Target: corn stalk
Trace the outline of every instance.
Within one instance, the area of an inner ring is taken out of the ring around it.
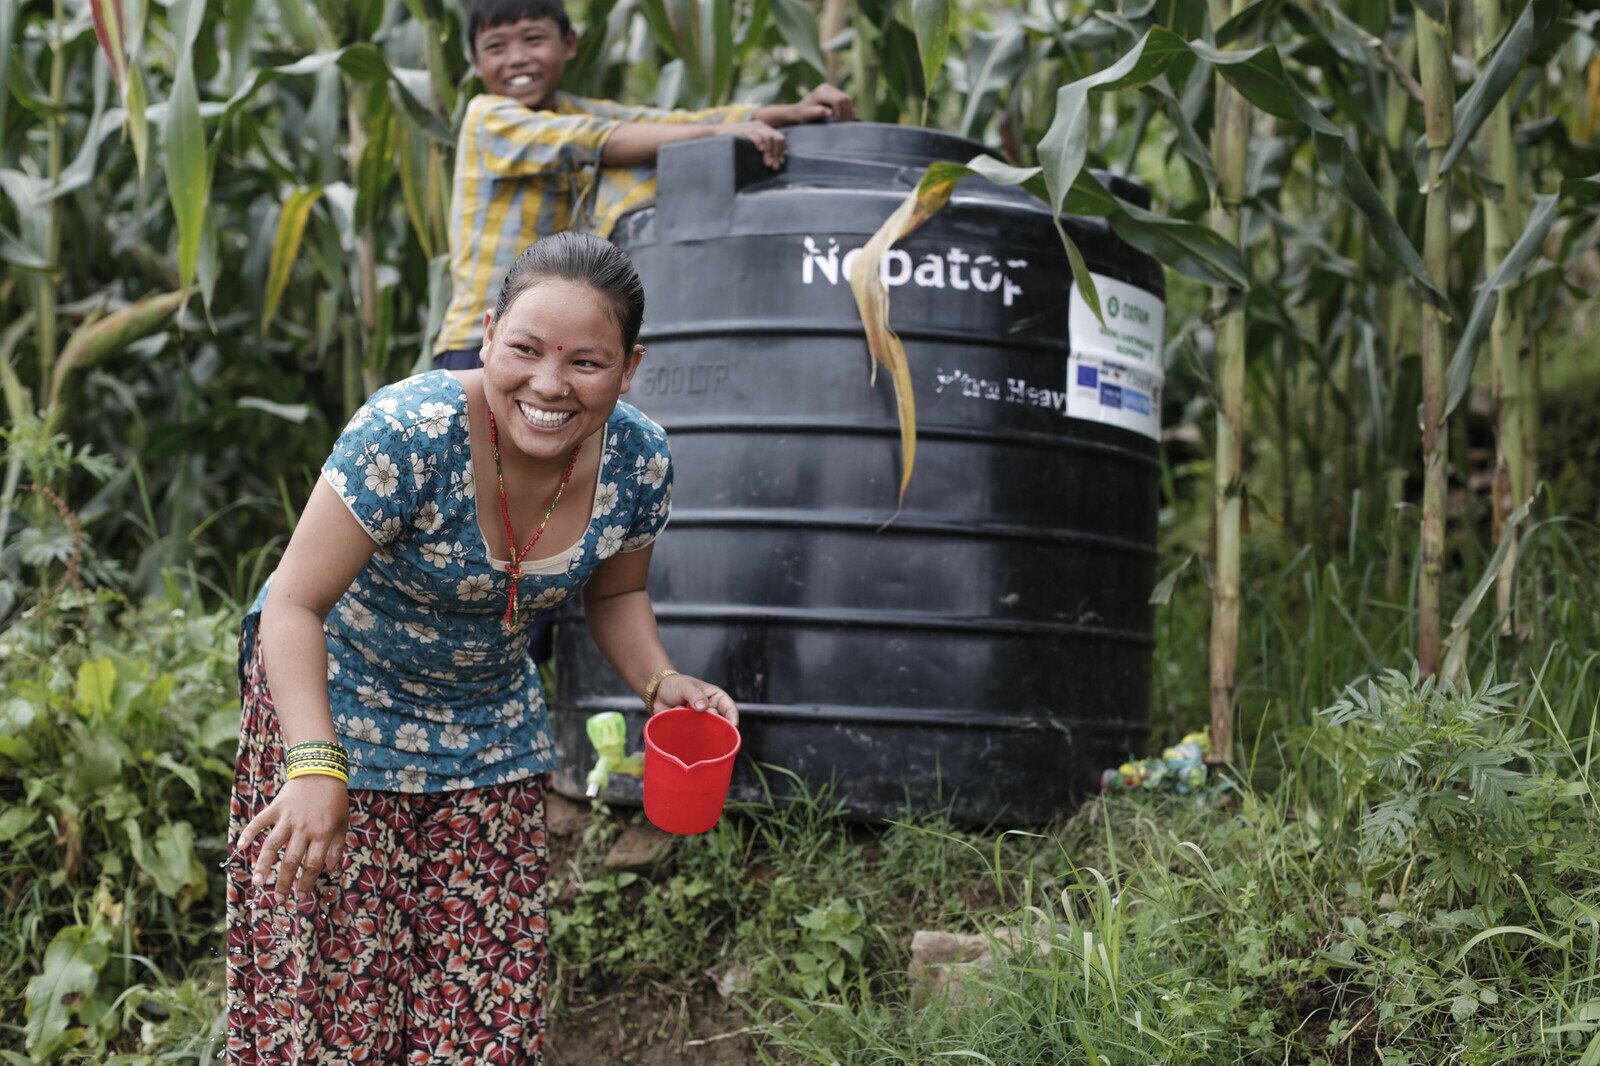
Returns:
[[[1407,132],[1407,114],[1410,102],[1408,88],[1392,70],[1387,79],[1384,138],[1387,151],[1380,156],[1382,190],[1385,202],[1393,214],[1399,211],[1399,175],[1391,161],[1400,158]],[[1384,472],[1384,488],[1387,507],[1386,536],[1388,547],[1385,575],[1385,594],[1391,603],[1401,600],[1404,557],[1401,541],[1400,507],[1404,500],[1406,469],[1396,462],[1398,451],[1381,457],[1388,467]],[[1410,305],[1406,298],[1406,279],[1401,274],[1385,289],[1382,316],[1386,345],[1389,393],[1391,398],[1398,396],[1405,343],[1406,310]],[[1416,39],[1413,34],[1403,41],[1396,56],[1401,70],[1409,69],[1415,58]]]
[[[1417,657],[1421,675],[1428,678],[1439,672],[1441,647],[1441,585],[1445,534],[1448,442],[1445,420],[1445,362],[1447,350],[1447,315],[1430,301],[1423,301],[1420,313],[1422,392],[1422,444],[1424,476],[1417,601],[1418,625]],[[1449,179],[1442,164],[1453,137],[1454,80],[1451,64],[1451,40],[1447,12],[1440,8],[1447,21],[1437,21],[1420,3],[1415,10],[1419,73],[1424,95],[1424,113],[1428,158],[1425,213],[1424,258],[1428,272],[1442,283],[1449,275],[1450,258]]]
[[[60,266],[60,201],[53,200],[47,205],[43,255],[51,270],[39,273],[35,279],[36,345],[40,382],[47,381],[53,373],[58,347],[56,312],[56,288]],[[59,182],[63,166],[64,147],[66,58],[64,0],[55,0],[51,44],[50,100],[54,111],[47,119],[47,175],[49,186],[54,187]]]
[[[1490,330],[1490,346],[1493,362],[1493,387],[1497,413],[1495,466],[1493,482],[1493,537],[1499,543],[1507,516],[1526,499],[1529,489],[1524,470],[1523,410],[1525,405],[1523,355],[1524,326],[1519,293],[1513,288],[1501,294]],[[1505,259],[1513,238],[1524,226],[1520,168],[1512,132],[1511,100],[1502,98],[1487,121],[1487,158],[1490,177],[1500,186],[1498,194],[1486,187],[1482,207],[1484,222],[1484,271],[1489,275]],[[1477,0],[1478,53],[1486,55],[1502,33],[1504,22],[1501,0]],[[1509,546],[1496,581],[1497,606],[1511,632],[1512,579],[1518,552],[1516,529],[1508,530]]]
[[[1246,325],[1243,305],[1227,287],[1213,288],[1216,343],[1216,384],[1218,403],[1213,471],[1215,548],[1210,640],[1210,707],[1213,750],[1222,761],[1231,757],[1235,674],[1238,653],[1240,565],[1243,508],[1247,498],[1242,467]],[[1217,74],[1212,152],[1217,179],[1210,217],[1211,227],[1224,241],[1239,246],[1251,115],[1251,104],[1221,73]],[[1210,9],[1213,27],[1219,27],[1247,6],[1242,0],[1211,0]]]

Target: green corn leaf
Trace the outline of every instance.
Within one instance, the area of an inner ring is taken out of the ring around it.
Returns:
[[[951,28],[951,0],[912,0],[912,15],[917,45],[921,59],[924,86],[930,92],[948,52]]]
[[[112,75],[119,86],[125,85],[129,74],[126,29],[122,0],[90,0],[90,9],[95,32],[101,48],[107,59]]]
[[[671,18],[668,14],[665,5],[665,0],[641,0],[639,7],[654,40],[664,48],[672,58],[682,58],[681,50],[676,31]]]
[[[1524,230],[1491,275],[1477,286],[1468,319],[1446,372],[1447,397],[1445,408],[1446,418],[1461,403],[1469,389],[1478,351],[1495,314],[1500,292],[1516,283],[1542,247],[1557,216],[1559,196],[1547,194],[1536,196]]]
[[[263,88],[282,78],[315,75],[335,65],[347,75],[370,85],[381,86],[386,81],[408,116],[419,129],[440,143],[454,146],[455,136],[449,125],[420,100],[405,78],[390,66],[380,50],[370,44],[355,44],[345,48],[314,53],[284,66],[260,69],[230,97],[219,116],[219,127],[227,125],[248,102]],[[209,156],[214,160],[222,142],[220,136],[213,140]],[[423,73],[418,80],[419,85],[427,77]]]
[[[1449,22],[1447,0],[1412,0],[1414,8],[1442,26],[1448,26]]]
[[[1304,97],[1285,70],[1275,47],[1269,45],[1247,50],[1225,51],[1195,40],[1188,45],[1195,55],[1213,65],[1248,101],[1261,110],[1281,118],[1302,122],[1315,131],[1336,136],[1340,134],[1339,128],[1325,117]]]
[[[296,190],[285,203],[280,212],[269,265],[265,299],[260,327],[265,331],[276,313],[287,285],[294,261],[297,257],[311,209],[324,191],[321,185]]]
[[[387,205],[385,195],[394,170],[395,124],[394,110],[387,95],[381,88],[370,93],[364,122],[367,138],[357,165],[355,217],[357,228],[366,229],[373,225]]]
[[[179,233],[179,284],[186,290],[194,280],[200,246],[202,225],[209,197],[210,168],[192,59],[194,42],[204,15],[206,0],[178,0],[173,9],[175,32],[181,44],[176,75],[168,102],[163,125],[163,148],[168,191]]]
[[[432,228],[429,222],[428,189],[431,158],[428,140],[413,135],[406,123],[396,123],[394,130],[402,197],[407,217],[424,256],[431,259],[436,252]]]
[[[708,84],[702,53],[700,32],[701,28],[697,15],[700,0],[668,0],[671,6],[672,24],[677,37],[680,56],[683,60],[697,100],[704,98]]]
[[[1220,46],[1225,46],[1236,41],[1256,38],[1265,30],[1283,5],[1283,0],[1257,0],[1232,16],[1215,31],[1215,43]]]
[[[1147,601],[1150,606],[1164,606],[1169,604],[1179,578],[1196,560],[1195,554],[1190,553],[1185,560],[1161,579],[1152,591]]]
[[[68,377],[76,371],[100,362],[138,340],[161,330],[187,299],[188,289],[181,289],[173,292],[147,297],[96,320],[86,322],[73,332],[57,359],[50,385],[48,406],[54,407],[60,401]]]
[[[60,1047],[69,1045],[72,1039],[68,1029],[72,1019],[73,1006],[92,994],[97,987],[99,973],[109,959],[110,930],[104,926],[73,925],[63,928],[55,935],[45,953],[41,972],[28,982],[26,993],[26,1049],[37,1061],[52,1061]]]
[[[991,101],[1009,85],[1022,59],[1026,43],[1025,30],[1019,22],[996,31],[976,34],[967,58],[967,99],[958,128],[960,135],[971,138],[981,135],[981,127],[986,124]]]
[[[56,182],[38,201],[44,205],[91,184],[98,170],[99,147],[111,132],[121,127],[123,123],[117,114],[107,114],[106,107],[109,94],[108,75],[102,68],[95,71],[93,112],[87,125],[84,138],[74,159],[58,176]]]
[[[1561,0],[1529,0],[1495,50],[1492,57],[1469,89],[1457,103],[1454,112],[1454,135],[1441,163],[1442,171],[1448,171],[1457,161],[1513,83],[1546,34],[1559,18],[1562,6]]]
[[[124,95],[124,106],[127,113],[126,126],[135,157],[138,174],[142,180],[145,173],[148,154],[148,92],[144,75],[140,66],[136,64],[132,67]]]
[[[1560,184],[1560,196],[1564,199],[1571,198],[1580,206],[1589,206],[1600,202],[1600,172],[1585,177],[1565,179]]]
[[[0,260],[20,269],[35,272],[50,272],[55,266],[40,253],[4,227],[0,225]]]
[[[1447,683],[1459,685],[1467,680],[1467,661],[1471,640],[1470,621],[1498,577],[1503,564],[1517,538],[1515,533],[1529,515],[1533,500],[1525,500],[1506,520],[1496,549],[1475,586],[1463,601],[1451,621],[1451,632],[1444,642],[1445,655],[1440,673],[1441,679]],[[1468,949],[1478,938],[1467,945]]]
[[[580,95],[597,95],[599,91],[594,78],[610,41],[608,19],[618,0],[593,0],[587,7],[585,23],[580,31],[577,53],[567,65],[563,74],[563,84],[570,83]]]
[[[890,23],[884,32],[878,52],[879,69],[883,80],[901,111],[908,114],[917,114],[927,93],[915,38],[910,29],[896,21]]]
[[[428,261],[428,301],[426,310],[427,316],[417,359],[412,368],[412,373],[420,373],[431,367],[434,344],[442,327],[443,319],[451,297],[451,283],[448,254],[441,254]]]
[[[1112,228],[1125,241],[1187,276],[1219,288],[1245,289],[1249,287],[1248,264],[1238,248],[1204,225],[1155,213],[1119,199],[1119,210],[1108,215]]]
[[[711,0],[705,6],[706,17],[710,20],[709,32],[703,36],[710,42],[710,54],[706,57],[709,70],[709,104],[718,105],[725,104],[733,84],[736,50],[732,35],[733,15],[731,0]]]
[[[1055,117],[1038,147],[1055,226],[1068,254],[1082,295],[1098,319],[1102,317],[1097,293],[1085,267],[1080,270],[1081,256],[1059,220],[1069,194],[1083,172],[1090,141],[1088,97],[1091,90],[1141,85],[1160,74],[1176,55],[1187,54],[1187,45],[1173,33],[1158,27],[1150,31],[1127,53],[1110,66],[1058,89]]]
[[[817,77],[826,77],[826,64],[822,51],[816,14],[804,0],[770,0],[770,13],[785,41],[799,53],[801,59],[813,68]]]
[[[1317,157],[1324,171],[1344,199],[1359,210],[1370,223],[1373,237],[1422,287],[1428,299],[1449,313],[1449,300],[1430,275],[1424,262],[1403,231],[1371,179],[1342,136],[1318,133],[1313,136]]]
[[[7,107],[12,93],[9,88],[11,71],[10,64],[12,43],[20,7],[21,0],[0,0],[0,144],[4,141],[5,124]]]

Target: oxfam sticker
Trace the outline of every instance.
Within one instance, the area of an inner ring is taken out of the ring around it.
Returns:
[[[1157,440],[1160,435],[1160,408],[1163,379],[1164,304],[1153,293],[1100,274],[1092,274],[1105,320],[1098,320],[1074,283],[1069,296],[1069,333],[1070,353],[1067,376],[1067,417],[1117,425]]]

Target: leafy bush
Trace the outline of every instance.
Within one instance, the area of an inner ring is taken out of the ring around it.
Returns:
[[[223,885],[214,872],[224,855],[227,808],[239,718],[235,673],[236,609],[205,611],[174,589],[164,596],[131,605],[110,594],[70,593],[51,606],[34,608],[0,636],[0,804],[0,887],[7,904],[0,916],[0,1017],[8,1018],[3,1041],[39,1060],[105,1061],[110,1049],[159,1044],[208,1032],[216,1015]]]

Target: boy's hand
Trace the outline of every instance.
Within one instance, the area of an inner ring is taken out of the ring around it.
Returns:
[[[846,122],[855,120],[855,111],[853,97],[830,84],[824,83],[811,90],[796,106],[802,116],[796,122],[811,122],[824,121],[830,118],[837,122]]]
[[[711,127],[720,133],[745,138],[753,143],[761,153],[765,164],[771,169],[778,169],[783,166],[786,150],[786,138],[781,132],[766,122],[758,120],[740,123],[734,123]]]
[[[775,126],[797,125],[830,121],[842,122],[855,120],[854,98],[831,84],[825,83],[816,87],[798,103],[769,105],[764,106],[755,111],[756,118]]]

